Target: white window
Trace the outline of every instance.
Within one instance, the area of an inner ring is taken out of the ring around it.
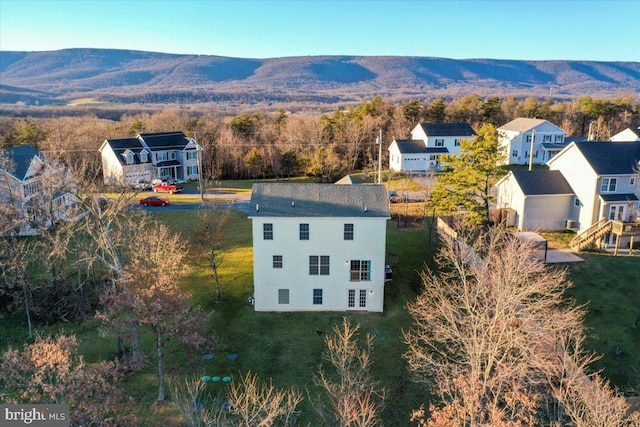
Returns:
[[[25,197],[31,196],[31,195],[39,193],[40,189],[39,188],[39,184],[38,180],[33,182],[28,182],[23,185],[23,192]]]
[[[299,224],[299,239],[302,240],[309,240],[310,231],[309,230],[309,224],[307,223],[301,223],[303,224]]]
[[[551,142],[552,140],[552,135],[544,135],[543,138],[543,142]]]
[[[279,269],[283,268],[283,256],[281,255],[273,255],[272,264],[274,269],[275,268],[279,268]]]
[[[330,256],[315,256],[311,255],[313,256],[309,256],[309,275],[330,275]]]
[[[271,223],[266,223],[264,224],[263,225],[263,239],[266,240],[273,240],[273,224]]]
[[[313,304],[316,305],[322,305],[323,301],[323,290],[321,289],[313,289]]]
[[[156,161],[159,162],[166,161],[167,159],[167,153],[165,152],[160,152],[156,153]]]
[[[129,164],[133,164],[134,162],[134,156],[132,152],[129,152],[125,155],[126,159],[126,163]]]
[[[512,157],[516,157],[518,156],[518,152],[517,150],[513,150],[512,153]]]
[[[346,240],[354,240],[354,224],[350,223],[346,223],[348,224],[344,224],[344,228],[343,239]]]
[[[430,155],[429,158],[430,161],[434,161],[437,160],[438,156],[436,155]]]
[[[526,138],[526,142],[529,143],[532,141],[532,135],[527,135]]]
[[[635,176],[631,176],[629,180],[629,184],[631,187],[635,186],[636,182],[636,180]]]
[[[197,152],[195,151],[187,151],[186,154],[186,160],[195,160],[197,157]]]
[[[170,158],[171,160],[175,160],[176,158],[176,154],[175,152],[171,152],[170,154]]]
[[[576,207],[580,207],[581,206],[581,202],[580,201],[576,196],[574,200],[574,204]]]
[[[142,163],[144,163],[148,162],[148,156],[146,151],[142,151],[140,154],[140,158]]]
[[[278,304],[289,304],[289,289],[278,289]]]
[[[602,192],[600,193],[614,192],[616,191],[617,183],[617,178],[602,178],[601,187],[600,191]]]
[[[193,165],[189,166],[187,166],[187,175],[196,175],[198,174],[198,170],[197,166]]]
[[[460,138],[456,138],[454,141],[454,146],[460,146],[461,144],[461,140]]]
[[[371,260],[351,260],[350,265],[350,281],[367,281],[371,280]]]
[[[437,138],[435,140],[435,147],[443,147],[444,145],[444,140],[442,137],[441,139]]]
[[[555,139],[554,142],[559,143],[563,142],[563,135],[555,135]]]

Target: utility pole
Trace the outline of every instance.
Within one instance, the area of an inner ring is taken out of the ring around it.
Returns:
[[[533,161],[533,155],[535,136],[535,129],[533,129],[532,132],[530,149],[529,158],[529,171],[533,170],[532,169]]]
[[[382,163],[382,131],[380,128],[379,135],[376,139],[376,144],[380,145],[379,146],[378,161],[378,176],[377,183],[380,184],[382,183],[381,177]]]

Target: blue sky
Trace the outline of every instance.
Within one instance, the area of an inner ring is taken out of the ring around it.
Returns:
[[[38,51],[80,47],[129,49],[171,53],[216,55],[247,58],[265,58],[312,55],[376,55],[442,57],[457,59],[480,58],[545,60],[640,61],[640,0],[485,1],[481,0],[453,1],[370,0],[366,1],[296,0],[283,1],[143,0],[0,0],[0,50]]]

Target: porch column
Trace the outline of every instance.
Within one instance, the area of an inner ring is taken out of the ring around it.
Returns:
[[[631,256],[633,251],[634,243],[634,235],[632,235],[631,234],[630,239],[629,256]]]
[[[616,234],[616,239],[614,252],[614,256],[616,256],[618,255],[619,243],[620,236]]]

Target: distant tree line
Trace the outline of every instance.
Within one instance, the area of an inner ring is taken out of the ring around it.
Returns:
[[[400,104],[377,97],[348,109],[337,109],[328,113],[294,113],[281,110],[274,113],[244,113],[234,116],[225,115],[210,111],[167,110],[156,112],[125,113],[114,119],[99,118],[94,109],[84,116],[64,116],[57,112],[49,117],[0,117],[0,142],[3,147],[30,144],[44,151],[74,153],[68,156],[69,161],[93,162],[97,179],[100,171],[99,146],[106,139],[134,136],[140,132],[183,131],[204,147],[203,174],[205,179],[232,179],[293,176],[304,174],[315,177],[320,181],[331,181],[353,171],[374,170],[377,162],[376,136],[382,129],[384,146],[388,146],[392,140],[409,138],[411,129],[418,123],[468,122],[477,131],[484,123],[498,127],[517,117],[546,119],[566,130],[568,136],[585,136],[591,127],[596,140],[608,140],[610,136],[627,127],[637,127],[640,122],[640,104],[633,98],[599,99],[584,97],[568,102],[558,102],[530,97],[525,99],[492,96],[484,99],[474,94],[449,101],[438,99],[428,102],[409,100]],[[383,163],[387,156],[384,150]]]

